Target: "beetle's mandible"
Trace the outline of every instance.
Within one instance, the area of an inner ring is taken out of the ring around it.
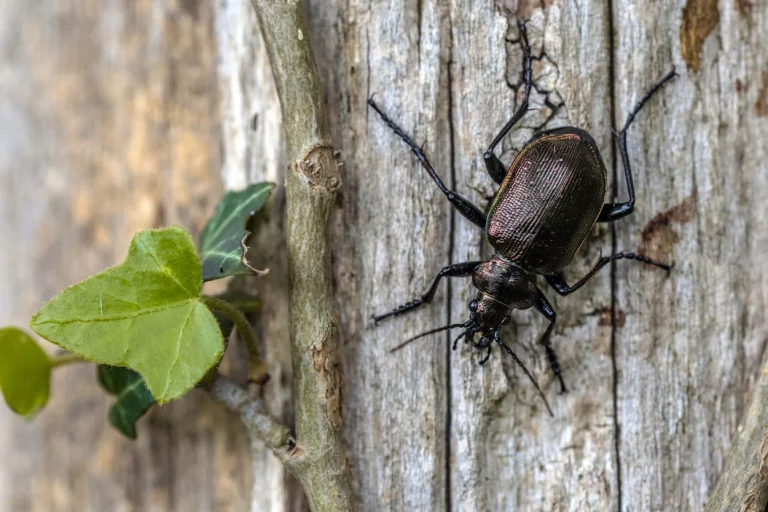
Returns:
[[[564,267],[570,262],[596,222],[611,222],[632,213],[636,201],[626,141],[627,132],[636,115],[651,96],[664,84],[676,76],[674,69],[652,86],[630,113],[623,128],[616,136],[626,179],[629,200],[621,203],[605,203],[607,172],[594,139],[583,130],[573,127],[562,127],[536,133],[518,154],[511,166],[505,167],[493,151],[502,139],[527,111],[532,82],[531,55],[525,24],[519,23],[523,53],[524,99],[517,110],[493,140],[483,157],[488,173],[500,185],[486,216],[478,207],[446,187],[420,148],[370,98],[368,102],[381,118],[408,146],[446,197],[462,215],[483,229],[495,253],[488,261],[472,261],[447,266],[441,270],[430,287],[420,298],[402,305],[391,311],[374,317],[375,322],[413,310],[431,301],[442,277],[471,276],[478,293],[469,304],[470,319],[464,323],[453,324],[423,333],[398,346],[395,350],[420,337],[453,328],[465,328],[452,345],[454,349],[461,338],[487,353],[481,364],[488,360],[493,343],[499,344],[525,371],[546,403],[544,396],[532,376],[511,349],[500,339],[499,328],[510,321],[510,310],[534,307],[551,322],[539,340],[545,350],[549,364],[560,382],[562,392],[567,391],[557,357],[550,341],[557,314],[536,284],[536,275],[543,275],[548,284],[561,295],[567,295],[577,290],[612,260],[629,259],[670,270],[670,266],[632,253],[620,253],[601,258],[587,274],[573,285],[568,285],[562,274]]]

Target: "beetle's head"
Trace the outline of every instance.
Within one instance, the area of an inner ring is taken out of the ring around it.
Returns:
[[[491,335],[494,331],[498,331],[502,325],[507,325],[510,321],[510,307],[481,292],[479,292],[476,298],[469,302],[470,320],[477,330],[485,335]]]

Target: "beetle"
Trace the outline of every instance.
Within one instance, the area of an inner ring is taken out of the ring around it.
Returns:
[[[499,329],[510,321],[510,310],[536,308],[550,323],[538,342],[544,347],[549,365],[560,383],[561,392],[567,391],[557,356],[551,344],[551,336],[558,316],[536,283],[536,276],[541,275],[556,292],[564,296],[575,292],[611,261],[623,259],[639,261],[669,271],[671,266],[633,253],[622,252],[601,258],[585,276],[572,285],[567,284],[562,272],[586,238],[596,222],[613,222],[632,213],[635,205],[635,192],[626,141],[627,132],[641,108],[663,85],[677,75],[674,68],[649,89],[630,113],[623,128],[616,136],[624,170],[629,199],[625,202],[605,202],[607,187],[607,170],[594,139],[582,129],[569,126],[541,131],[525,144],[509,167],[505,167],[495,152],[497,145],[527,111],[532,81],[532,57],[525,24],[518,23],[523,51],[524,100],[491,143],[483,157],[487,172],[499,186],[486,215],[477,206],[446,187],[419,146],[369,98],[368,104],[408,146],[449,201],[468,220],[482,228],[495,253],[489,260],[458,263],[443,268],[423,295],[384,314],[374,316],[375,322],[412,311],[432,300],[442,277],[471,276],[478,295],[468,304],[470,317],[468,321],[431,330],[414,337],[392,350],[397,350],[417,338],[453,328],[465,328],[452,345],[454,350],[461,338],[487,353],[479,364],[484,364],[490,356],[492,345],[496,342],[521,366],[543,398],[543,394],[530,373],[511,349],[500,338]]]

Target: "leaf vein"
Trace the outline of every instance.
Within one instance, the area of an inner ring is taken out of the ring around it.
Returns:
[[[162,396],[165,397],[170,386],[172,380],[171,376],[175,369],[180,359],[182,340],[186,328],[192,315],[196,308],[194,306],[189,309],[189,312],[179,332],[179,335],[177,341],[177,348],[176,355],[172,364],[168,371],[165,390],[163,392]]]
[[[219,256],[225,259],[236,259],[239,261],[241,257],[239,257],[235,255],[230,252],[224,253],[226,252],[214,251],[210,251],[205,254],[204,260],[214,256]]]
[[[244,209],[250,206],[251,201],[258,196],[267,194],[271,191],[271,187],[264,187],[257,191],[251,196],[238,202],[237,206],[226,218],[221,220],[213,233],[207,238],[211,240],[215,240],[223,229],[230,223],[230,221]]]
[[[55,324],[60,325],[64,325],[72,323],[79,323],[113,321],[128,319],[134,319],[141,316],[177,308],[190,303],[197,303],[198,299],[194,298],[153,307],[143,309],[133,312],[122,314],[117,314],[101,317],[70,317],[64,320],[53,319],[34,322],[36,325]]]
[[[123,399],[128,395],[132,393],[135,393],[137,388],[143,384],[142,380],[137,378],[136,380],[127,386],[120,392],[118,396],[118,400]]]
[[[147,255],[151,258],[158,268],[160,272],[169,276],[182,290],[186,292],[190,295],[196,295],[199,293],[196,289],[191,291],[184,286],[172,273],[168,271],[166,267],[160,264],[156,257],[144,243],[140,237],[136,237],[136,241],[138,245],[140,245]]]

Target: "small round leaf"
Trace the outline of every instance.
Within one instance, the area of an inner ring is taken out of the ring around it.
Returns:
[[[37,344],[35,340],[23,331],[17,328],[9,327],[0,330],[0,387],[7,403],[14,412],[23,415],[31,415],[47,403],[50,391],[51,362],[44,350]]]

